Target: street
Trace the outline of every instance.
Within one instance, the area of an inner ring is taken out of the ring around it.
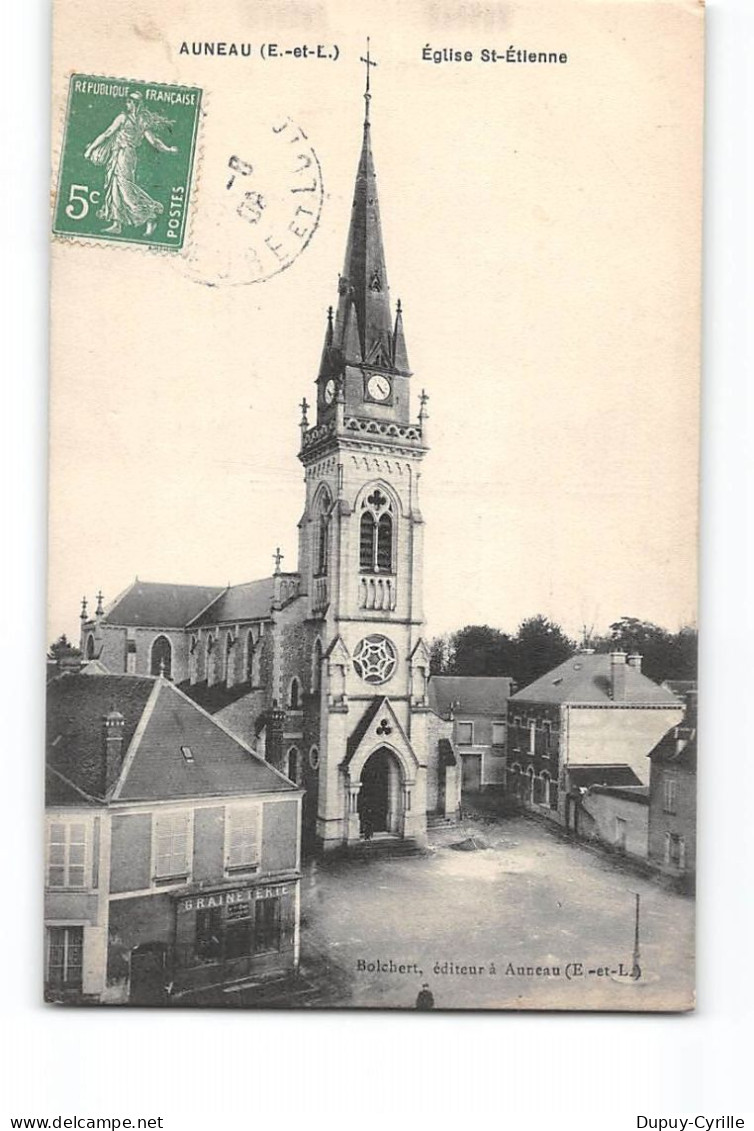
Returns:
[[[476,814],[456,827],[434,832],[429,856],[308,863],[302,886],[302,978],[314,989],[301,1004],[412,1009],[423,982],[428,983],[437,1008],[522,1008],[644,1010],[681,1010],[693,1004],[694,901],[663,888],[607,857],[561,839],[541,825],[523,817],[503,818]],[[636,891],[641,897],[640,980],[622,978],[632,967]],[[475,835],[490,846],[484,851],[457,851],[449,846]]]

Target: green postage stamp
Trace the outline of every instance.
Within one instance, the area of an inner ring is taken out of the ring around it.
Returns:
[[[74,74],[70,82],[53,225],[56,234],[181,249],[184,242],[202,93],[201,89]]]

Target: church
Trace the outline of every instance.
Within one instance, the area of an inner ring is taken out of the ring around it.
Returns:
[[[226,587],[145,582],[137,579],[106,607],[100,592],[93,616],[84,601],[81,613],[81,648],[89,670],[161,677],[171,680],[218,721],[304,789],[304,845],[323,853],[398,840],[420,848],[426,844],[428,822],[453,820],[460,806],[461,768],[450,725],[431,709],[428,692],[429,654],[424,636],[421,468],[428,447],[426,393],[414,398],[400,300],[392,313],[371,144],[370,95],[367,81],[364,125],[343,271],[338,284],[337,306],[329,308],[313,409],[303,399],[298,457],[305,470],[305,502],[299,525],[297,571],[284,572],[279,551],[271,577]]]

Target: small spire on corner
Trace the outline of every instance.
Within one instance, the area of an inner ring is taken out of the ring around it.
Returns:
[[[80,619],[84,622],[87,618],[87,600],[86,596],[83,596],[81,606]]]

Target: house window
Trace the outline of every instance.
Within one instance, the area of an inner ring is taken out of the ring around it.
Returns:
[[[49,888],[82,888],[86,885],[87,873],[87,825],[83,822],[63,822],[53,821],[48,824],[47,883]]]
[[[254,635],[250,630],[247,634],[246,659],[246,680],[254,687],[259,686],[258,655],[258,641],[255,645]]]
[[[158,881],[185,878],[189,875],[190,843],[190,813],[185,812],[161,814],[155,817],[154,826],[154,879]]]
[[[665,840],[665,863],[679,870],[685,870],[685,839],[679,835],[675,834],[667,833]]]
[[[663,812],[670,814],[675,814],[677,809],[677,780],[673,778],[666,778],[664,782],[663,793]]]
[[[457,741],[459,745],[473,745],[474,729],[473,722],[457,722]]]
[[[226,808],[226,871],[257,871],[260,861],[260,809],[257,805]]]
[[[254,949],[256,953],[279,950],[281,934],[280,913],[280,901],[279,897],[260,899],[255,902],[255,930]]]
[[[83,942],[84,928],[80,925],[48,928],[48,960],[47,981],[50,988],[61,990],[81,990],[83,982]]]
[[[552,725],[550,721],[546,720],[543,724],[543,750],[544,756],[549,756],[552,750]]]
[[[528,724],[529,730],[529,754],[535,754],[536,732],[536,720],[530,719]]]
[[[493,722],[492,727],[492,746],[503,746],[505,743],[505,723],[501,722]]]

